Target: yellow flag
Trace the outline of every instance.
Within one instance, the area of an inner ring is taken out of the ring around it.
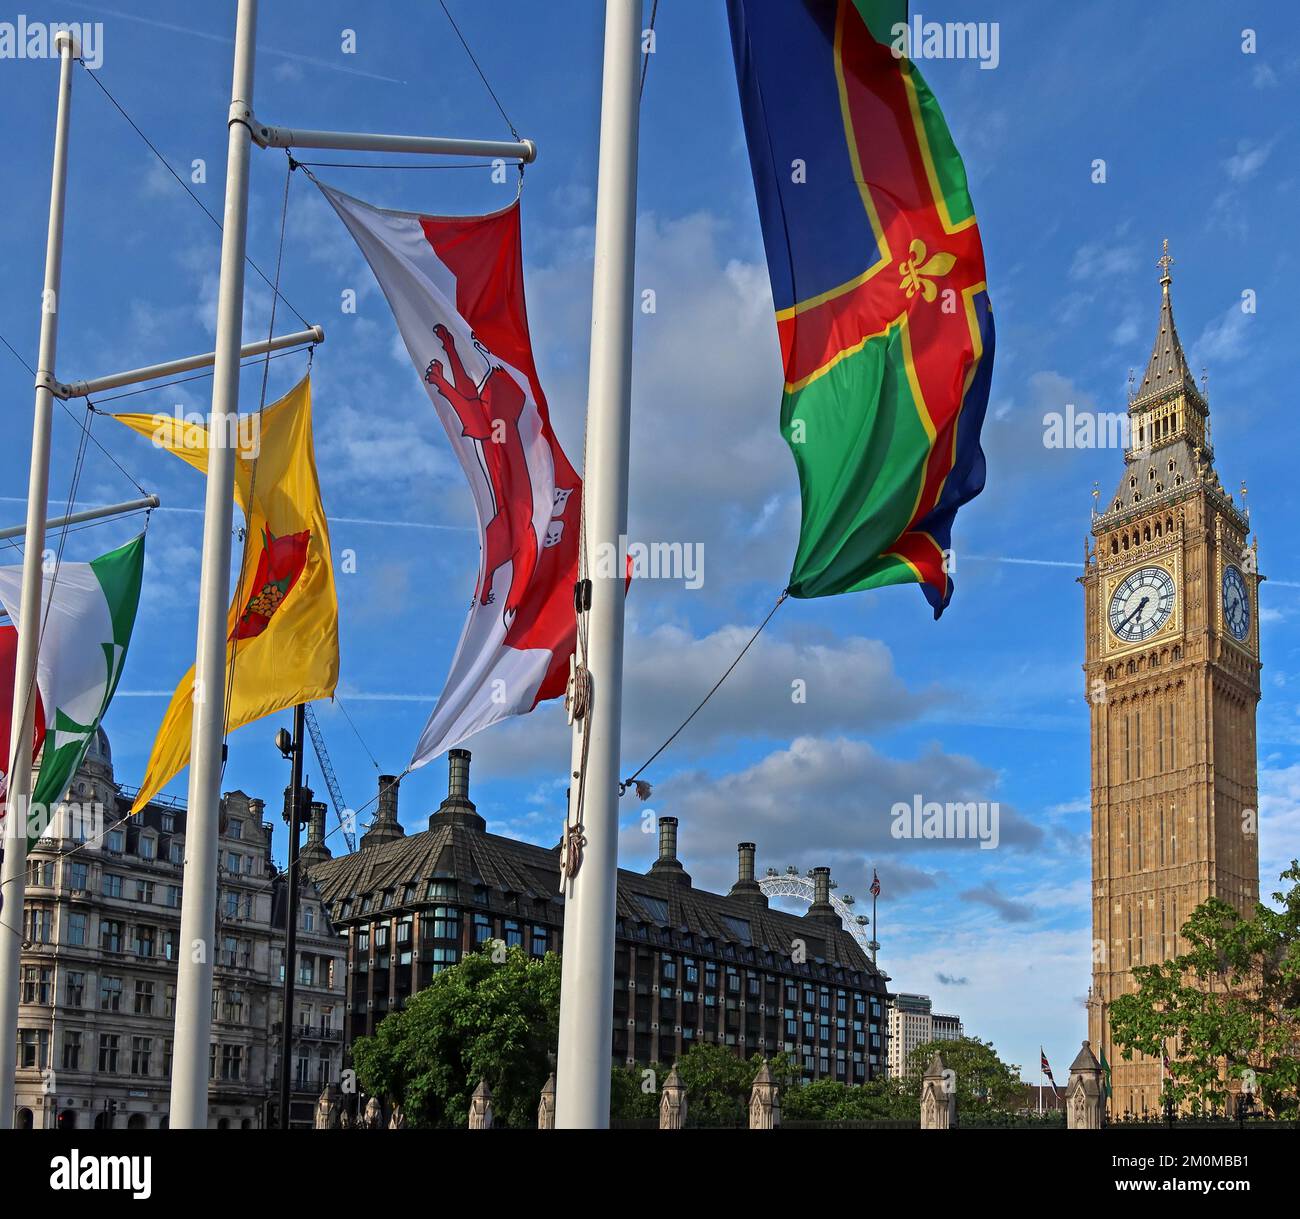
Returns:
[[[287,395],[258,414],[240,414],[237,433],[220,439],[237,446],[235,499],[247,519],[243,559],[228,617],[227,682],[229,702],[226,721],[228,731],[296,704],[332,696],[338,677],[337,603],[328,532],[313,453],[310,378],[306,377]],[[132,812],[137,812],[189,762],[195,675],[192,667],[177,687],[160,728]],[[204,426],[165,415],[120,414],[113,417],[206,474],[210,435]],[[212,692],[211,697],[227,699],[227,690]]]

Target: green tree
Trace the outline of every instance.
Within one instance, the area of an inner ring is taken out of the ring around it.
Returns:
[[[919,1118],[919,1101],[909,1095],[900,1081],[884,1079],[872,1080],[860,1085],[850,1085],[829,1079],[822,1079],[784,1089],[781,1098],[783,1120],[835,1121],[884,1119],[913,1120]]]
[[[958,1113],[989,1113],[1010,1111],[1022,1088],[1019,1066],[1002,1063],[991,1042],[985,1042],[975,1038],[965,1037],[960,1039],[933,1041],[914,1048],[908,1062],[909,1071],[905,1083],[908,1096],[915,1099],[918,1109],[923,1074],[936,1051],[942,1053],[948,1068],[953,1071]]]
[[[610,1113],[611,1119],[646,1119],[658,1117],[660,1099],[658,1089],[659,1082],[666,1078],[669,1069],[655,1062],[648,1069],[637,1066],[617,1066],[612,1069]]]
[[[353,1060],[361,1086],[369,1092],[401,1102],[410,1125],[463,1129],[467,1124],[470,1098],[480,1079],[486,1079],[493,1093],[494,1118],[498,1124],[514,1127],[534,1126],[540,1093],[550,1069],[548,1056],[557,1045],[560,980],[560,958],[552,953],[537,961],[516,946],[495,960],[490,949],[469,956],[435,976],[429,986],[413,995],[402,1010],[385,1017],[371,1037],[358,1039],[353,1046]]]
[[[1167,961],[1133,968],[1137,991],[1114,999],[1110,1011],[1110,1034],[1128,1060],[1134,1052],[1170,1058],[1165,1085],[1165,1098],[1196,1113],[1225,1109],[1231,1080],[1235,1091],[1246,1084],[1277,1118],[1300,1118],[1300,862],[1294,860],[1279,879],[1291,882],[1289,890],[1273,893],[1279,910],[1257,903],[1251,917],[1244,917],[1233,907],[1213,897],[1196,908],[1180,931],[1190,950]]]

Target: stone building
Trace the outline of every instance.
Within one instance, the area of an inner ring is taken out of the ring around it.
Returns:
[[[132,818],[127,815],[135,793],[115,785],[108,737],[100,729],[75,777],[50,833],[29,851],[20,978],[16,1126],[41,1128],[157,1128],[168,1123],[186,812],[182,802],[159,797]],[[282,951],[283,917],[274,922],[273,899],[279,884],[263,802],[235,790],[223,796],[210,1058],[210,1125],[220,1128],[256,1128],[265,1124],[267,1100],[275,1093],[277,1064],[270,1052],[279,988],[273,980],[273,955]],[[335,962],[326,972],[342,1001],[341,944],[324,919],[317,920],[320,935],[300,941],[301,953]],[[335,1039],[327,1070],[338,1077],[341,1039]],[[97,824],[73,814],[88,807],[103,810]],[[311,1101],[320,1092],[318,1064],[311,1080]]]
[[[901,992],[889,996],[887,1008],[888,1070],[890,1078],[901,1079],[914,1070],[911,1057],[915,1049],[936,1039],[931,997],[923,995]]]
[[[1256,708],[1260,695],[1257,554],[1247,513],[1224,489],[1215,470],[1208,402],[1192,377],[1173,321],[1168,252],[1161,258],[1159,327],[1148,365],[1128,404],[1129,440],[1118,488],[1093,519],[1085,572],[1085,691],[1091,722],[1093,974],[1089,1002],[1089,1041],[1112,1067],[1112,1114],[1160,1110],[1161,1063],[1158,1057],[1123,1058],[1110,1037],[1109,1006],[1117,996],[1133,990],[1132,967],[1164,961],[1188,948],[1179,931],[1194,908],[1212,896],[1247,912],[1259,897]]]
[[[862,1082],[883,1073],[885,981],[837,918],[829,900],[829,869],[817,869],[819,898],[803,916],[771,909],[754,876],[754,845],[740,843],[738,879],[726,895],[696,888],[678,857],[676,818],[660,818],[659,856],[647,873],[619,870],[612,1063],[672,1062],[698,1041],[727,1045],[743,1056],[789,1051],[808,1077]],[[398,821],[398,781],[384,775],[376,818],[354,854],[313,866],[311,875],[348,942],[346,1039],[366,1035],[441,970],[491,939],[519,946],[536,956],[562,949],[563,900],[559,890],[559,851],[492,834],[469,796],[469,752],[451,750],[449,792],[422,832],[408,836]]]

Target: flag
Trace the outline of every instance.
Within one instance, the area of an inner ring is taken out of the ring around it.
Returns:
[[[338,677],[337,603],[326,516],[322,505],[313,448],[310,377],[306,377],[284,397],[261,412],[239,415],[237,434],[224,439],[237,445],[235,498],[245,516],[245,540],[240,572],[228,614],[227,689],[208,695],[229,700],[225,720],[228,731],[296,704],[332,696]],[[195,682],[192,667],[177,687],[161,724],[132,812],[138,811],[189,762]],[[205,427],[170,416],[121,414],[113,417],[206,474],[210,436]]]
[[[980,439],[992,368],[994,335],[981,242],[962,164],[937,103],[914,64],[893,49],[906,25],[902,0],[728,0],[734,59],[774,301],[785,380],[780,423],[798,469],[802,504],[801,531],[788,588],[795,597],[815,597],[917,581],[938,617],[952,595],[951,531],[957,509],[982,491],[986,469]]]
[[[1055,1090],[1056,1086],[1053,1074],[1043,1049],[1040,1045],[1040,1071],[1044,1074]]]
[[[48,812],[62,801],[117,688],[136,617],[143,575],[144,535],[87,563],[62,561],[42,582],[42,608],[35,625],[41,633],[37,659],[35,726],[31,763],[38,770],[33,779],[27,835],[29,848],[48,825]],[[5,768],[1,781],[8,780],[16,643],[25,621],[21,599],[22,567],[0,567],[0,601],[11,622],[0,627],[0,730]]]
[[[389,303],[407,349],[469,483],[480,530],[480,563],[470,608],[444,689],[415,747],[410,765],[416,768],[489,725],[564,693],[577,630],[573,597],[577,574],[581,484],[554,434],[533,359],[525,307],[519,203],[485,216],[439,217],[380,209],[317,183],[361,249]]]
[[[1103,1047],[1100,1053],[1100,1065],[1103,1071],[1104,1083],[1104,1092],[1106,1099],[1110,1099],[1112,1095],[1111,1078],[1111,1068],[1108,1062]]]
[[[873,879],[871,883],[870,892],[873,897],[879,897],[881,890],[880,883],[876,869],[873,868]]]

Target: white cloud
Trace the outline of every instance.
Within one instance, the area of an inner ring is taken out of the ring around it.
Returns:
[[[1276,141],[1265,142],[1247,139],[1243,139],[1238,142],[1237,151],[1222,162],[1223,169],[1233,183],[1243,183],[1254,177],[1268,160]]]

